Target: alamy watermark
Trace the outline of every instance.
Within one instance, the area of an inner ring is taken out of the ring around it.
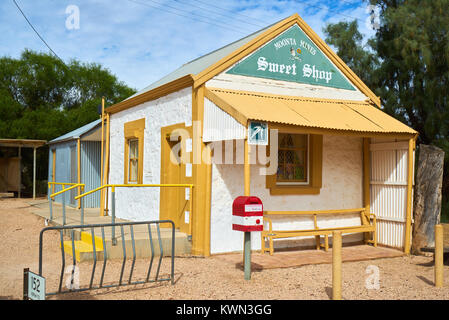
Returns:
[[[365,270],[365,274],[369,274],[368,275],[365,279],[365,288],[369,290],[379,290],[380,288],[380,272],[379,267],[378,267],[374,265],[368,265]]]
[[[78,6],[76,5],[68,5],[66,8],[65,12],[68,16],[66,18],[65,25],[68,30],[76,30],[80,29],[80,10]]]
[[[188,129],[179,128],[172,131],[169,137],[169,140],[176,143],[171,147],[170,160],[173,164],[187,164],[191,163],[196,164],[244,164],[245,158],[244,146],[245,142],[244,137],[237,137],[234,130],[221,130],[209,128],[209,136],[229,137],[225,140],[207,142],[203,151],[199,148],[200,142],[193,139],[190,134]],[[278,129],[269,129],[270,143],[268,146],[258,145],[250,145],[248,164],[260,166],[259,171],[260,175],[272,175],[276,173],[278,165]],[[194,121],[192,126],[193,130],[193,137],[201,137],[201,121]],[[192,158],[189,154],[193,154]]]
[[[64,274],[70,275],[66,277],[66,282],[65,280],[66,287],[67,289],[72,290],[76,290],[80,288],[79,283],[80,283],[79,276],[80,274],[79,267],[75,265],[71,265],[66,267]]]

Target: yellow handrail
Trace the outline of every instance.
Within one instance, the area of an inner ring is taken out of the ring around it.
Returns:
[[[325,214],[335,214],[354,213],[358,213],[362,212],[366,210],[365,208],[357,208],[355,209],[350,209],[330,210],[326,210],[304,211],[264,211],[265,216],[266,215],[306,215]]]
[[[64,189],[60,191],[50,195],[51,198],[55,197],[57,195],[61,194],[65,192],[73,189],[79,187],[83,188],[81,189],[83,190],[85,186],[85,184],[81,184],[75,183],[77,184],[70,184],[72,185],[68,188]]]
[[[75,201],[82,197],[86,196],[90,194],[98,191],[104,188],[111,187],[111,188],[120,187],[187,187],[192,188],[195,186],[192,184],[107,184],[94,189],[82,194],[75,197]]]
[[[108,187],[108,185],[105,185],[101,186],[95,189],[89,191],[80,195],[74,197],[76,198],[73,199],[77,200],[80,199],[80,198],[95,192],[100,190],[106,187]]]
[[[52,185],[50,184],[57,185],[68,185],[72,186],[76,184],[79,184],[77,183],[73,183],[57,182],[48,182],[48,185]]]

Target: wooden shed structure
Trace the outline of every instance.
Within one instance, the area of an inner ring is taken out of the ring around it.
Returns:
[[[18,197],[21,197],[21,189],[22,184],[21,177],[21,169],[22,165],[21,160],[22,159],[21,154],[22,148],[33,148],[33,199],[36,195],[36,149],[46,144],[46,140],[18,139],[0,139],[0,147],[3,147],[17,149],[17,156],[7,157],[0,157],[0,193],[9,192],[17,192]]]
[[[101,158],[101,120],[99,119],[48,142],[49,148],[49,162],[48,181],[68,183],[85,183],[85,191],[89,191],[100,186]],[[55,197],[55,201],[62,202],[62,197],[65,196],[66,204],[73,206],[79,206],[79,202],[74,199],[78,190],[74,189]],[[85,208],[92,208],[99,207],[100,202],[100,198],[98,194],[94,194],[83,199]],[[59,191],[58,186],[54,186],[53,191]]]

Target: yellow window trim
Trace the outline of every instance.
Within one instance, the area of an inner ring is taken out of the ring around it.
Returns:
[[[138,139],[138,167],[137,184],[143,184],[143,165],[144,143],[144,136],[145,122],[145,118],[144,118],[133,121],[127,122],[124,125],[124,137],[125,141],[124,160],[124,184],[129,184],[128,178],[129,176],[129,141],[132,140]]]
[[[305,185],[280,185],[276,183],[276,174],[266,176],[266,188],[270,190],[270,195],[286,195],[319,194],[322,186],[322,161],[323,139],[323,135],[310,134],[309,141],[310,145],[309,150],[310,153],[309,158],[309,168],[310,172],[309,179],[309,184]],[[267,156],[269,156],[269,148],[267,148]],[[288,132],[280,132],[284,134]]]

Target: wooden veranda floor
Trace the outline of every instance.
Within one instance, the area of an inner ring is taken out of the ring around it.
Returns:
[[[262,254],[259,252],[253,252],[251,258],[252,270],[258,270],[280,268],[296,267],[313,264],[328,264],[332,263],[332,249],[330,248],[328,252],[321,250],[312,249],[289,251],[279,251],[270,256],[269,253]],[[352,245],[342,247],[342,262],[371,260],[375,259],[399,257],[405,254],[401,251],[394,249],[382,247],[374,247],[370,245]],[[242,268],[242,253],[217,255],[216,257],[235,264],[237,267]]]

